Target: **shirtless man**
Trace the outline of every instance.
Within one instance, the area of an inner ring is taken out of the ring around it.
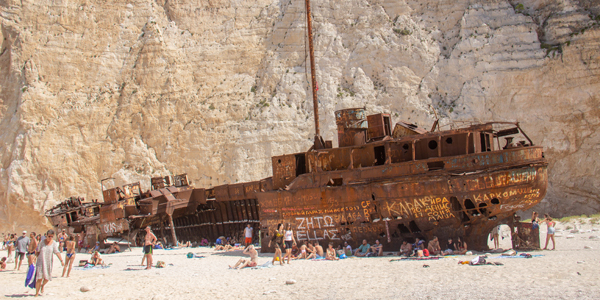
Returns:
[[[38,244],[38,241],[36,237],[36,233],[32,232],[30,235],[30,243],[27,252],[28,265],[29,265],[35,264],[36,260],[36,257],[35,252],[37,248]]]
[[[412,245],[405,240],[404,240],[399,251],[398,256],[402,256],[403,255],[407,257],[408,257],[411,255],[412,251]]]
[[[64,251],[67,238],[68,237],[65,231],[65,229],[62,229],[62,230],[57,236],[59,244],[59,250],[60,252]]]
[[[254,245],[250,244],[243,252],[243,254],[246,254],[250,256],[250,260],[244,259],[243,258],[238,261],[233,267],[229,266],[230,268],[237,269],[241,269],[247,267],[253,267],[257,266],[257,262],[258,254],[254,247]]]
[[[428,250],[431,256],[432,255],[440,255],[441,253],[441,248],[439,244],[439,241],[437,236],[434,236],[432,240],[428,242]]]
[[[327,250],[326,260],[340,260],[338,259],[340,258],[336,257],[335,250],[333,247],[333,243],[329,243]]]
[[[65,275],[65,271],[67,274],[67,279],[70,275],[70,272],[72,268],[73,263],[75,260],[75,247],[76,245],[75,238],[72,234],[65,243],[66,247],[66,251],[62,276],[63,278]]]
[[[105,253],[108,254],[114,253],[118,253],[120,252],[120,248],[117,242],[114,242],[109,248],[107,252]]]
[[[320,246],[318,241],[319,240],[315,241],[315,246],[317,257],[318,259],[323,258],[325,257],[324,252],[324,250],[322,246]]]
[[[144,255],[145,260],[146,258],[147,264],[147,268],[145,269],[151,269],[152,263],[152,253],[153,247],[157,240],[156,236],[152,233],[150,226],[147,226],[145,230],[146,230],[145,240],[143,249]]]

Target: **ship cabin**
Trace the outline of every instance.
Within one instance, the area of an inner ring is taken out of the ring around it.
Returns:
[[[83,197],[70,197],[70,198],[58,204],[46,212],[46,216],[48,217],[55,228],[65,229],[69,227],[74,227],[81,226],[82,223],[85,223],[92,219],[97,217],[99,213],[101,204],[95,201],[91,202],[83,202],[85,201]]]
[[[364,109],[356,108],[335,111],[339,148],[331,148],[331,141],[325,141],[326,148],[299,153],[272,157],[273,177],[273,189],[288,189],[322,186],[340,186],[353,180],[350,170],[365,170],[365,168],[401,164],[407,167],[391,176],[419,174],[439,170],[466,171],[470,168],[475,167],[476,163],[447,166],[448,158],[472,154],[478,154],[514,148],[533,146],[532,142],[522,131],[517,123],[497,122],[469,126],[464,128],[441,131],[428,131],[408,122],[398,121],[392,131],[390,115],[382,113],[367,116]],[[326,183],[317,177],[294,180],[305,173],[323,174],[323,172],[331,173]],[[515,140],[519,134],[522,140]],[[497,130],[498,126],[504,129]]]

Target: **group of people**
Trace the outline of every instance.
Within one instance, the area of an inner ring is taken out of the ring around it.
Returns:
[[[537,229],[539,228],[541,224],[545,223],[547,226],[547,233],[545,245],[543,249],[543,250],[547,250],[549,241],[552,240],[552,249],[550,250],[555,250],[555,235],[556,229],[555,231],[556,222],[548,214],[544,214],[544,219],[540,220],[537,212],[533,211],[535,212],[532,212],[532,216],[531,220],[533,229]]]

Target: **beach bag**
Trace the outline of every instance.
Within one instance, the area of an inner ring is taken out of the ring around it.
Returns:
[[[164,261],[158,261],[156,265],[156,268],[164,268],[166,264],[165,263]]]
[[[340,259],[344,259],[347,258],[346,254],[341,254],[339,257]]]

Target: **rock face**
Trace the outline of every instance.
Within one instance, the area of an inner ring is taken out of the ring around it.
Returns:
[[[140,180],[147,189],[150,177],[187,172],[194,186],[208,186],[261,179],[271,175],[270,156],[308,150],[314,133],[311,97],[308,86],[304,1],[144,0],[93,1],[89,0],[0,0],[1,37],[0,85],[0,231],[46,227],[43,211],[67,197],[101,198],[100,179],[111,177],[116,185]],[[483,1],[449,0],[389,1],[325,0],[312,2],[320,116],[324,138],[336,141],[333,110],[352,107],[366,107],[369,113],[390,112],[394,121],[407,120],[429,129],[437,113],[446,127],[463,122],[500,120],[519,121],[535,143],[543,145],[549,162],[549,193],[539,210],[554,215],[589,213],[600,211],[599,136],[600,110],[600,5],[594,0],[563,0]]]

